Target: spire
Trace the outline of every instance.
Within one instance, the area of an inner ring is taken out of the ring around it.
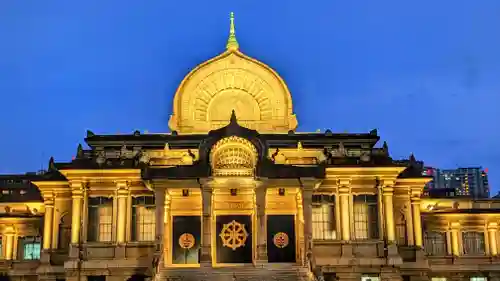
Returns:
[[[232,111],[232,113],[230,119],[230,124],[237,124],[237,119],[234,108]]]
[[[236,38],[234,20],[234,14],[232,11],[230,14],[230,32],[229,37],[227,42],[226,47],[228,50],[237,50],[239,49],[239,45]]]

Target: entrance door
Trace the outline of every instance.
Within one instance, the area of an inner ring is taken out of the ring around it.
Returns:
[[[296,263],[296,245],[295,222],[295,215],[267,215],[267,246],[268,262],[273,263]]]

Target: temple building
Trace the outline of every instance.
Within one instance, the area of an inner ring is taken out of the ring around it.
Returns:
[[[79,145],[73,161],[60,163],[50,158],[48,170],[42,173],[0,176],[0,275],[3,280],[22,281],[49,280],[53,281],[198,280],[280,280],[285,281],[304,280],[377,281],[381,280],[438,281],[451,280],[500,281],[499,237],[500,199],[434,198],[423,195],[423,188],[432,178],[421,175],[423,166],[413,155],[401,160],[391,159],[387,143],[380,144],[377,129],[364,133],[298,132],[291,94],[284,80],[269,65],[243,54],[235,37],[234,20],[231,15],[230,35],[225,50],[219,55],[195,67],[183,80],[175,93],[172,113],[169,121],[170,133],[148,134],[137,131],[130,134],[101,135],[88,131],[85,140],[86,146]]]

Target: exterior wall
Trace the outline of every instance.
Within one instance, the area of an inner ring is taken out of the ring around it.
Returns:
[[[28,219],[2,220],[13,228],[1,227],[4,260],[0,264],[0,271],[10,276],[12,280],[52,280],[59,279],[80,280],[86,276],[105,275],[107,280],[125,280],[138,273],[151,276],[157,273],[173,271],[169,255],[171,214],[193,212],[202,217],[204,222],[213,220],[213,208],[235,212],[241,202],[248,202],[248,210],[255,213],[255,263],[267,266],[265,244],[270,242],[265,240],[264,214],[292,213],[296,215],[298,232],[297,243],[299,251],[296,266],[312,271],[328,280],[335,277],[339,280],[359,280],[363,276],[376,276],[386,280],[428,280],[433,277],[445,277],[449,280],[464,280],[485,274],[495,280],[500,264],[496,257],[500,246],[498,239],[499,214],[443,214],[428,206],[444,208],[458,207],[454,199],[420,199],[424,183],[414,179],[408,180],[397,179],[388,172],[382,180],[372,178],[376,170],[366,171],[343,170],[337,168],[328,171],[326,180],[320,181],[312,179],[255,181],[251,179],[236,178],[222,181],[211,179],[202,180],[202,190],[196,181],[167,181],[155,182],[148,188],[130,171],[122,175],[126,180],[115,179],[84,182],[76,178],[64,184],[39,184],[44,198],[44,205],[39,207],[40,216]],[[156,229],[159,239],[148,242],[131,242],[131,198],[135,196],[156,194],[156,221],[161,222]],[[110,196],[113,201],[113,241],[109,243],[99,242],[87,242],[86,235],[89,225],[87,210],[89,198],[95,196]],[[379,235],[376,239],[355,240],[354,211],[353,206],[354,195],[375,195],[378,199],[378,213]],[[337,236],[333,239],[312,239],[312,196],[326,194],[335,198],[335,221]],[[10,235],[18,236],[35,233],[43,237],[43,248],[40,261],[24,261],[17,254],[17,242],[13,247],[11,258],[6,260],[6,237]],[[424,251],[423,237],[426,230],[443,230],[450,239],[447,245],[447,253],[442,256],[428,256]],[[485,233],[485,254],[481,256],[468,256],[464,254],[461,233],[471,229]],[[201,252],[201,270],[213,270],[213,253],[210,240],[204,239]],[[71,245],[67,249],[59,243],[61,224],[71,223]],[[236,197],[220,192],[229,186],[238,186],[238,193]],[[479,203],[460,202],[461,209],[477,207]],[[210,228],[203,227],[204,237],[216,236]],[[285,190],[286,197],[279,197],[280,188]],[[188,198],[182,195],[185,188],[190,190]],[[489,209],[493,201],[482,206]]]

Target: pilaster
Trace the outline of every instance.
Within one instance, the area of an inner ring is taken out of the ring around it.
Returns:
[[[341,237],[342,241],[350,241],[350,229],[351,219],[350,209],[349,205],[350,205],[349,199],[350,201],[351,183],[351,179],[338,179],[338,190],[340,209],[341,231]]]
[[[52,247],[52,240],[54,224],[54,197],[52,193],[47,194],[43,194],[44,200],[45,211],[44,216],[44,220],[43,237],[42,244],[41,259],[41,263],[46,264],[50,263],[50,254]]]
[[[71,244],[80,244],[80,234],[81,226],[82,210],[84,191],[84,186],[83,182],[77,181],[71,181],[70,185],[72,192],[72,217],[71,240]]]
[[[451,235],[451,239],[452,255],[455,256],[460,256],[461,251],[460,250],[460,239],[459,234],[460,236],[460,230],[461,226],[459,222],[452,222],[450,225]]]
[[[165,223],[165,202],[166,188],[159,186],[155,186],[154,189],[155,203],[156,207],[155,212],[155,237],[157,248],[156,247],[157,255],[163,251],[163,242],[162,240],[164,235]]]
[[[211,227],[212,221],[212,206],[213,194],[212,188],[207,182],[202,185],[202,213],[203,217],[202,222],[202,236],[201,247],[200,264],[203,264],[207,266],[211,266],[212,262],[212,247],[211,243],[212,239]]]
[[[414,235],[415,242],[415,246],[421,248],[423,247],[422,228],[422,222],[420,208],[421,201],[420,199],[420,195],[416,196],[412,193],[411,201],[411,205],[413,217],[412,216],[413,221]]]
[[[410,198],[406,199],[409,200],[404,204],[406,205],[404,210],[406,222],[406,228],[407,242],[408,246],[413,246],[415,245],[414,232],[414,228],[412,212],[412,206],[410,200]]]
[[[46,251],[51,249],[52,247],[52,237],[54,210],[54,199],[53,194],[45,194],[44,199],[44,204],[45,208],[44,219],[43,242],[43,250]]]
[[[265,183],[259,182],[256,186],[255,192],[256,196],[256,209],[258,226],[257,241],[257,263],[265,263],[268,261],[267,250],[267,244],[266,221],[266,202],[267,186]]]
[[[126,225],[127,217],[127,201],[129,192],[128,188],[129,188],[127,181],[116,181],[116,189],[117,211],[117,233],[116,240],[117,244],[124,244],[126,241],[126,235],[127,223]]]
[[[14,252],[15,234],[16,234],[14,226],[7,226],[5,229],[3,234],[5,238],[5,259],[8,260],[13,260],[14,256]]]
[[[395,234],[394,211],[393,203],[394,185],[394,181],[384,181],[382,187],[383,202],[385,217],[386,235],[386,239],[388,244],[394,244],[396,240]]]
[[[171,232],[172,231],[168,230],[164,232],[163,233],[163,237],[162,241],[163,245],[163,249],[162,256],[164,256],[163,260],[163,264],[165,265],[172,262],[171,236]],[[163,201],[164,203],[163,216],[164,219],[163,224],[169,227],[172,222],[171,219],[171,209],[172,199],[170,195],[168,194],[168,190],[166,190],[165,195]]]
[[[497,222],[490,222],[487,227],[489,241],[490,253],[491,256],[497,256],[498,254],[497,238],[498,224]]]
[[[313,247],[312,228],[312,200],[313,190],[315,186],[316,182],[315,180],[307,179],[301,179],[302,197],[303,212],[304,222],[304,239],[305,244],[304,255],[304,260],[308,262],[307,266],[315,267],[312,263],[312,258],[313,253],[312,251]]]

